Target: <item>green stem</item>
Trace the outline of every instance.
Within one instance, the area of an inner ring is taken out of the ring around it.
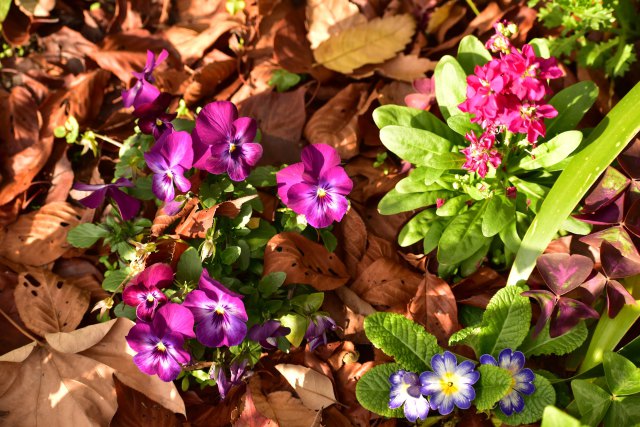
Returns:
[[[476,16],[480,15],[480,12],[473,1],[474,0],[466,0],[466,2],[468,5],[472,10],[475,14]]]
[[[123,144],[109,137],[95,133],[94,132],[95,137],[96,137],[115,146],[119,148],[123,148]]]

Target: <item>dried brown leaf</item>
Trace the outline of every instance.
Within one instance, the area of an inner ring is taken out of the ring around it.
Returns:
[[[172,27],[162,34],[178,51],[182,59],[182,61],[190,65],[201,59],[204,53],[223,35],[229,31],[240,26],[241,22],[237,19],[230,17],[228,13],[224,12],[215,14],[209,22],[208,28],[201,30],[195,30],[192,28],[186,28],[178,26]]]
[[[292,387],[296,392],[306,407],[313,410],[318,410],[336,403],[336,400],[332,382],[328,377],[312,369],[303,366],[290,364],[278,364],[275,367],[287,380]]]
[[[114,374],[113,378],[116,392],[118,409],[110,423],[110,427],[138,427],[142,426],[165,427],[179,427],[183,425],[175,414],[137,390],[127,386],[123,383]]]
[[[236,71],[237,60],[220,52],[217,60],[206,65],[199,69],[192,77],[184,92],[184,97],[185,101],[188,105],[192,105],[204,98],[211,96],[216,93],[218,86]]]
[[[335,254],[329,253],[323,245],[311,241],[297,233],[289,232],[283,232],[271,238],[266,246],[264,256],[264,275],[274,272],[286,272],[285,284],[308,284],[319,290],[325,291],[335,289],[345,284],[349,279],[345,266]]]
[[[176,221],[189,215],[198,204],[199,200],[196,198],[190,198],[185,204],[179,212],[173,215],[167,215],[164,210],[164,208],[162,208],[157,211],[151,227],[151,235],[154,237],[158,237]]]
[[[275,421],[266,417],[260,413],[256,407],[251,390],[251,382],[250,385],[247,389],[244,399],[242,412],[238,420],[234,423],[234,427],[278,427]],[[263,395],[261,399],[265,399]],[[275,412],[273,416],[275,419]]]
[[[308,41],[306,38],[306,30],[304,24],[304,8],[299,8],[290,12],[278,26],[276,30],[273,49],[275,58],[281,67],[293,73],[306,73],[313,72],[313,55]]]
[[[15,303],[14,292],[18,282],[18,276],[14,272],[2,269],[0,269],[0,309],[6,313],[16,324],[22,328],[26,328],[20,317]],[[5,353],[30,343],[30,339],[24,335],[3,316],[0,315],[0,330],[2,330],[2,334],[0,334],[0,353]]]
[[[421,281],[421,276],[398,263],[387,258],[379,258],[366,268],[358,278],[351,286],[351,289],[362,299],[373,305],[387,306],[392,307],[406,305],[415,296]]]
[[[364,16],[360,14],[357,6],[347,0],[308,0],[306,7],[306,17],[308,30],[307,37],[310,43],[311,48],[316,49],[323,42],[332,36],[337,34],[354,26],[364,24],[368,21]]]
[[[421,58],[416,55],[407,55],[401,54],[396,57],[384,63],[375,69],[383,76],[393,79],[408,82],[410,83],[419,78],[424,77],[426,72],[435,70],[435,67],[437,63],[426,58]]]
[[[321,412],[312,410],[304,406],[300,400],[293,397],[290,392],[282,391],[277,391],[269,394],[267,397],[268,404],[272,407],[276,415],[276,420],[280,426],[295,427],[320,427],[320,422]]]
[[[207,230],[213,226],[213,219],[217,216],[223,216],[231,218],[235,218],[240,212],[241,206],[245,203],[257,197],[257,195],[249,195],[233,200],[225,201],[206,209],[201,210],[193,209],[190,213],[176,228],[176,233],[184,238],[205,238]]]

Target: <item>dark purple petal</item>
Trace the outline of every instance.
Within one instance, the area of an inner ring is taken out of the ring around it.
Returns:
[[[108,194],[111,198],[115,202],[119,212],[123,220],[127,221],[135,217],[139,210],[141,205],[141,201],[130,195],[125,193],[117,188],[112,187],[107,190]]]
[[[580,286],[587,278],[591,273],[593,266],[592,260],[585,256],[579,255],[571,255],[563,253],[553,253],[551,254],[544,254],[539,257],[536,263],[539,271],[548,287],[557,295],[563,295]]]
[[[142,301],[144,301],[149,290],[147,287],[141,284],[133,284],[127,286],[123,291],[122,296],[123,302],[127,305],[135,307]]]
[[[232,291],[227,288],[221,283],[215,279],[211,278],[206,268],[202,273],[199,282],[199,289],[204,291],[208,293],[210,292],[214,293],[220,300],[224,296],[228,295],[240,299],[244,298],[242,295]]]
[[[606,275],[610,279],[616,279],[628,277],[640,274],[640,257],[636,254],[629,256],[623,256],[620,251],[607,241],[602,241],[600,253],[602,267]]]
[[[133,95],[133,102],[132,104],[135,109],[145,104],[153,102],[160,94],[160,90],[152,84],[144,80],[139,80],[134,87],[137,89]],[[132,95],[128,94],[126,99],[129,101],[131,100],[131,96]],[[123,91],[123,102],[125,98]]]
[[[517,413],[521,412],[524,408],[524,400],[520,394],[515,391],[513,391],[501,399],[499,403],[500,408],[505,415],[509,416],[513,414],[514,412]]]
[[[525,291],[520,295],[533,298],[537,301],[541,308],[541,312],[534,329],[533,335],[534,339],[543,329],[546,323],[550,320],[557,302],[556,296],[552,292],[542,290]]]
[[[243,181],[249,175],[251,170],[250,166],[246,163],[242,157],[238,157],[236,158],[230,157],[227,168],[226,172],[228,173],[230,179],[234,181],[239,182]]]
[[[629,176],[636,180],[640,179],[640,138],[635,138],[628,148],[619,155],[617,159],[620,166]]]
[[[487,364],[491,365],[498,366],[498,363],[494,357],[488,354],[485,354],[480,357],[479,362],[482,364]]]
[[[216,101],[205,106],[198,115],[193,133],[193,139],[208,145],[218,145],[223,144],[228,147],[228,138],[234,135],[233,123],[237,118],[238,113],[234,104],[228,101]]]
[[[249,166],[255,166],[260,159],[263,153],[263,148],[261,144],[257,143],[245,143],[240,146],[241,156],[244,160]]]
[[[193,338],[195,335],[193,330],[194,326],[194,318],[190,310],[182,305],[174,303],[168,303],[160,308],[157,312],[152,323],[154,330],[158,331],[159,336],[163,336],[168,333],[179,333],[186,337]]]
[[[609,280],[606,287],[607,299],[607,311],[610,318],[616,317],[622,308],[626,305],[632,305],[636,304],[636,300],[627,290],[622,284],[615,280]]]
[[[600,295],[601,295],[607,281],[607,279],[601,273],[597,272],[596,274],[581,285],[578,289],[582,291],[581,294],[581,300],[588,304],[593,304]]]
[[[172,179],[168,175],[154,174],[152,180],[152,189],[154,194],[161,200],[167,202],[174,200],[175,196],[175,191]]]
[[[345,196],[349,194],[353,187],[353,183],[342,166],[337,166],[326,170],[324,174],[320,178],[320,185],[330,188],[332,193],[336,193]]]
[[[302,175],[304,171],[304,165],[301,163],[296,163],[282,169],[276,173],[276,179],[278,187],[278,195],[284,204],[288,206],[289,202],[287,193],[290,187],[301,182],[302,182]]]
[[[176,170],[175,169],[173,178],[175,186],[182,192],[185,193],[191,188],[191,183],[188,179],[184,177],[183,173],[184,172],[180,170]]]
[[[292,332],[290,328],[282,326],[280,322],[275,320],[269,320],[261,325],[258,324],[253,326],[247,333],[247,337],[252,340],[260,343],[263,348],[272,350],[277,348],[277,337],[285,336]]]
[[[86,207],[93,209],[96,209],[101,205],[105,198],[109,187],[104,187],[95,191],[90,195],[82,199],[77,201]],[[78,189],[82,191],[88,191],[86,190],[82,190],[76,187]]]
[[[152,330],[151,325],[144,323],[136,323],[130,330],[126,337],[127,344],[135,351],[140,352],[150,351],[155,349],[158,339]]]
[[[584,212],[594,212],[603,207],[611,203],[620,196],[630,183],[630,179],[625,176],[613,167],[608,167],[596,185],[594,189],[585,199],[585,203]]]
[[[191,135],[185,131],[178,131],[176,132],[165,132],[156,143],[151,150],[151,152],[160,154],[167,162],[169,168],[179,165],[185,169],[189,169],[192,167],[193,159],[193,153]]]
[[[159,303],[158,299],[154,298],[153,300],[139,303],[136,308],[136,315],[138,319],[144,322],[148,322],[152,320],[156,309],[157,309]]]
[[[626,213],[624,220],[624,224],[627,229],[636,236],[640,238],[640,200],[636,200],[629,208]]]
[[[585,304],[579,301],[564,297],[561,297],[557,304],[551,321],[549,333],[551,338],[555,338],[568,332],[580,322],[581,320],[589,318],[599,318],[599,315],[597,311]]]
[[[302,162],[305,170],[305,176],[309,176],[311,180],[316,180],[323,175],[327,170],[340,165],[341,160],[336,149],[326,144],[312,144],[303,148],[301,155]]]
[[[192,145],[194,153],[194,161],[193,166],[197,169],[203,170],[207,170],[207,163],[212,155],[212,146],[205,144],[201,141],[192,136],[193,143]]]

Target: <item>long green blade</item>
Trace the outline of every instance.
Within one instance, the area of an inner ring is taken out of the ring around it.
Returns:
[[[640,82],[613,108],[589,136],[586,147],[574,157],[561,174],[545,199],[538,213],[524,237],[508,279],[508,285],[513,285],[528,278],[535,266],[536,259],[544,250],[551,241],[562,223],[571,213],[581,199],[602,173],[640,130]]]

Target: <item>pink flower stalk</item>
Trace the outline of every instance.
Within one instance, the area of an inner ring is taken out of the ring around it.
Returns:
[[[472,144],[461,151],[466,157],[466,161],[462,167],[468,170],[477,172],[480,177],[484,178],[488,172],[488,166],[489,164],[495,168],[499,166],[502,160],[501,155],[495,147],[494,149],[495,137],[494,133],[485,132],[478,138],[474,132],[468,132],[464,137]]]

